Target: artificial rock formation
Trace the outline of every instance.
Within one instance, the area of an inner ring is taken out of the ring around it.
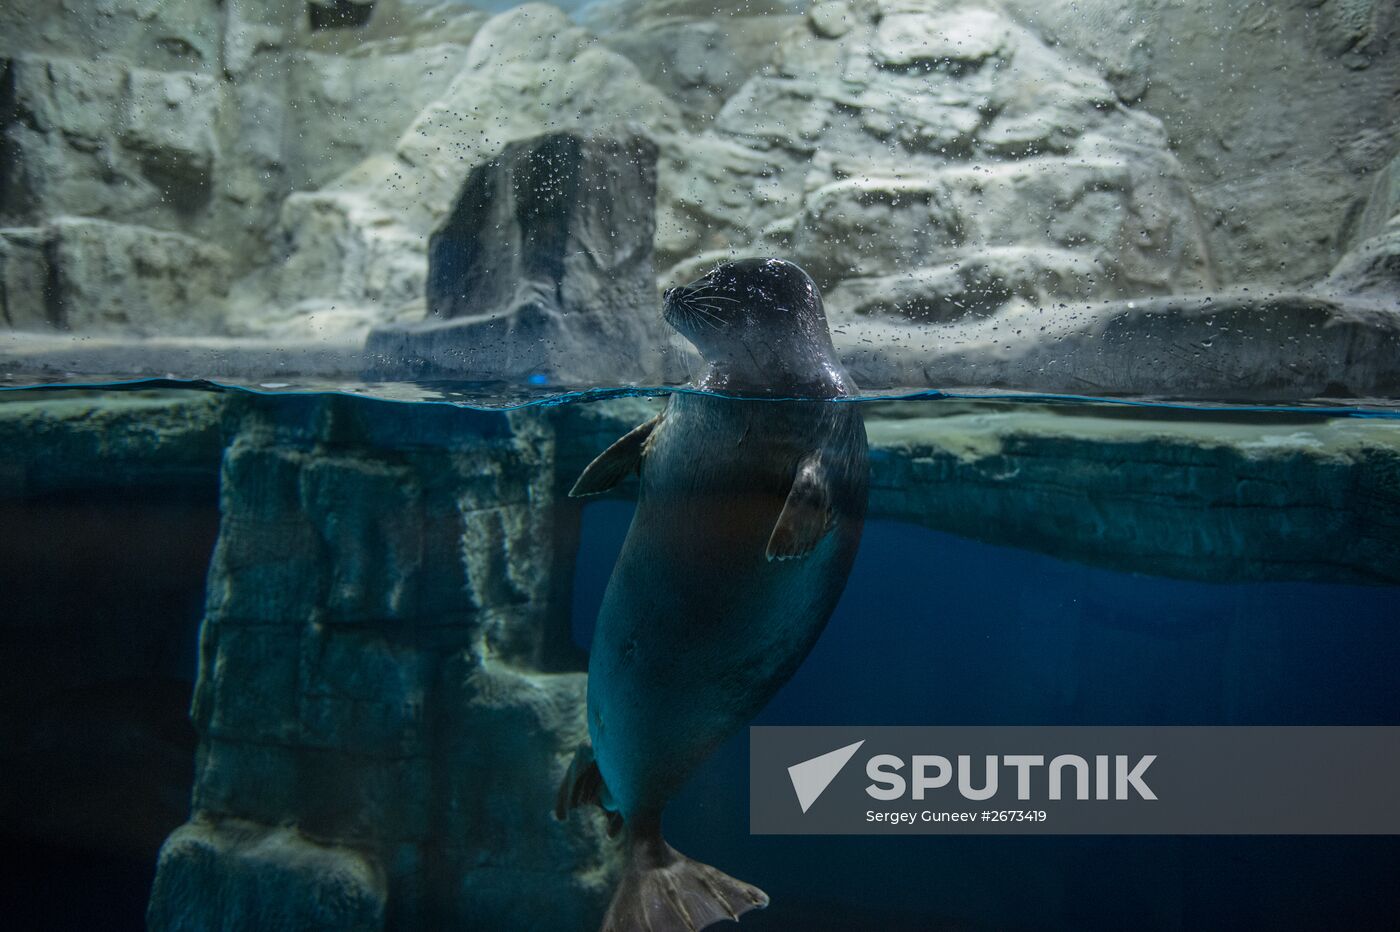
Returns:
[[[1390,309],[1400,307],[1400,155],[1377,176],[1372,194],[1357,226],[1354,248],[1344,256],[1323,284],[1323,289],[1375,300]]]
[[[1185,368],[1105,386],[1101,376],[1133,365],[1135,350],[1089,343],[1104,316],[1129,325],[1135,300],[1191,310],[1218,288],[1265,297],[1248,316],[1261,320],[1287,291],[1333,302],[1348,326],[1365,326],[1391,264],[1366,200],[1400,142],[1390,109],[1399,64],[1389,3],[1328,0],[1249,13],[1159,1],[881,0],[694,4],[604,0],[573,12],[531,2],[491,17],[466,5],[389,0],[287,4],[266,0],[181,0],[153,10],[133,0],[1,14],[0,322],[50,339],[5,338],[7,369],[181,371],[189,347],[136,342],[140,334],[219,334],[261,345],[266,361],[223,343],[182,374],[238,374],[274,365],[304,372],[307,347],[316,347],[318,375],[356,376],[367,368],[357,351],[368,331],[423,321],[429,244],[472,174],[513,143],[548,133],[637,125],[659,148],[654,249],[663,286],[737,252],[784,254],[806,265],[826,289],[839,349],[853,361],[881,343],[896,361],[885,369],[919,385],[966,382],[1062,391],[1065,383],[997,348],[1006,332],[1075,334],[1067,345],[1046,337],[1032,355],[1053,357],[1072,383],[1169,395],[1198,392]],[[99,253],[58,255],[66,217],[119,224]],[[1286,314],[1250,335],[1252,344],[1278,343],[1273,369],[1292,372],[1291,345],[1312,339],[1310,326],[1273,337],[1306,315]],[[1335,378],[1362,395],[1382,392],[1384,359]],[[125,351],[90,354],[86,340],[97,331],[134,338]],[[966,366],[935,352],[916,360],[909,348],[959,344]],[[1213,366],[1249,368],[1216,345]],[[1318,381],[1310,374],[1287,389],[1304,398]],[[146,269],[152,251],[168,254],[167,268]],[[656,347],[629,346],[633,360]]]
[[[423,298],[427,273],[427,241],[459,196],[470,171],[499,155],[507,144],[559,129],[593,130],[633,121],[655,134],[679,124],[677,107],[660,91],[647,84],[629,60],[601,46],[555,7],[529,2],[492,18],[476,31],[446,88],[414,115],[387,151],[378,151],[315,191],[295,194],[284,204],[279,226],[287,253],[273,279],[275,303],[306,308],[335,304],[376,308],[379,315]]]
[[[553,794],[570,752],[584,734],[582,674],[546,671],[557,648],[546,636],[557,607],[551,437],[540,419],[305,396],[231,404],[222,472],[222,525],[210,570],[193,715],[201,739],[191,819],[163,848],[148,917],[152,928],[321,929],[433,928],[475,924],[491,928],[592,928],[601,910],[611,854],[600,842],[600,820],[556,824],[551,816]]]
[[[1390,0],[1321,0],[1253,5],[1169,2],[1162,0],[1002,0],[1010,13],[1068,54],[1076,56],[1104,74],[1119,98],[1160,118],[1194,195],[1214,267],[1223,284],[1299,289],[1320,280],[1352,245],[1358,217],[1374,177],[1400,149],[1400,122],[1395,119],[1394,96],[1400,81],[1400,16]]]
[[[110,3],[53,4],[0,10],[0,223],[0,237],[13,241],[15,231],[37,228],[60,246],[69,238],[63,224],[110,221],[82,246],[87,255],[50,255],[51,274],[72,284],[72,304],[98,303],[61,312],[48,310],[6,272],[10,325],[26,329],[210,333],[222,328],[224,301],[233,275],[246,271],[284,191],[279,118],[284,99],[283,45],[299,24],[291,5],[252,0],[152,4],[118,0]],[[263,39],[246,50],[243,75],[235,78],[235,51],[244,20],[259,20]],[[40,295],[37,300],[64,301],[69,295]]]
[[[200,335],[220,326],[216,303],[228,294],[234,261],[226,251],[210,242],[178,233],[96,219],[63,216],[37,229],[0,231],[16,262],[22,264],[12,282],[18,290],[12,294],[6,282],[4,308],[13,311],[16,320],[48,325],[85,334],[132,333],[143,336]]]
[[[678,265],[670,275],[679,279],[734,250],[791,255],[829,290],[828,305],[836,319],[870,316],[921,322],[965,315],[985,316],[1017,304],[1165,293],[1213,283],[1190,194],[1157,120],[1121,105],[1100,75],[1053,50],[999,10],[974,5],[822,3],[781,39],[773,66],[752,77],[728,100],[697,146],[680,147],[664,175],[658,253]]]
[[[1222,581],[1299,579],[1385,585],[1400,583],[1400,538],[1394,533],[1400,502],[1393,479],[1400,466],[1400,426],[1393,421],[1303,420],[1250,423],[1223,413],[1179,420],[1151,411],[1135,417],[1126,412],[1068,413],[1032,406],[994,412],[953,404],[948,416],[928,417],[929,405],[892,406],[889,417],[869,421],[873,461],[871,514],[916,522],[967,537],[1117,569],[1171,577]]]
[[[496,158],[472,171],[449,215],[430,238],[426,289],[427,321],[372,330],[366,348],[378,373],[509,379],[528,376],[559,384],[631,380],[656,382],[665,375],[667,331],[656,312],[652,255],[656,147],[641,135],[561,132],[512,143]]]
[[[870,517],[908,522],[1001,546],[1022,548],[1119,571],[1206,581],[1289,580],[1390,585],[1400,583],[1400,512],[1400,422],[1390,419],[1243,416],[1229,411],[1196,410],[1185,418],[1170,409],[1078,405],[1074,406],[951,399],[870,403],[865,407],[871,466]],[[561,407],[554,416],[559,429],[559,476],[572,476],[625,428],[655,414],[654,402],[623,400]],[[630,482],[614,494],[634,495]]]

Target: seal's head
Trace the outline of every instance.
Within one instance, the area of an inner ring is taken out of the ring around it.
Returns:
[[[722,264],[689,284],[666,290],[663,311],[666,321],[698,349],[711,368],[699,387],[716,390],[824,397],[852,394],[855,390],[840,364],[832,343],[820,293],[813,279],[796,264],[777,258],[753,258]]]

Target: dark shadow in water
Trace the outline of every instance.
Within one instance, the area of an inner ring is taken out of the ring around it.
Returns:
[[[145,911],[160,843],[188,817],[196,738],[188,713],[194,677],[198,622],[203,611],[205,573],[219,523],[215,496],[176,491],[157,497],[144,490],[139,494],[60,495],[0,500],[0,756],[0,910],[9,929],[145,929]]]
[[[843,599],[812,655],[755,724],[1399,724],[1400,589],[1307,583],[1201,583],[1117,573],[888,521],[870,521]],[[668,810],[667,835],[679,849],[764,887],[774,906],[744,918],[743,928],[762,930],[1373,928],[1392,921],[1400,901],[1392,879],[1400,865],[1400,839],[1388,837],[761,837],[748,835],[747,734],[732,739],[703,766]],[[573,603],[575,639],[586,644],[612,561],[630,520],[630,504],[604,501],[586,508]]]

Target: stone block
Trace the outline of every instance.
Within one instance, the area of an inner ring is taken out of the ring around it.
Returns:
[[[0,215],[14,222],[38,224],[60,213],[105,214],[138,210],[158,199],[158,192],[131,166],[124,165],[112,134],[118,122],[127,79],[127,68],[119,62],[22,55],[3,61],[3,81],[11,92],[0,112],[2,139],[0,143]]]
[[[430,763],[424,758],[389,759],[304,747],[299,754],[297,774],[297,824],[314,836],[351,842],[380,844],[423,840],[441,828],[430,817],[435,798]]]
[[[204,739],[197,758],[197,771],[192,803],[193,812],[213,817],[239,817],[272,824],[294,821],[298,810],[296,804],[298,753],[294,748],[245,742]]]
[[[23,330],[43,330],[53,328],[55,312],[50,303],[49,265],[46,253],[47,235],[42,228],[34,227],[0,228],[0,324]]]
[[[264,447],[252,442],[235,441],[226,452],[222,472],[222,523],[208,584],[207,616],[214,619],[299,626],[314,616],[323,591],[320,540],[300,508],[299,479],[304,460],[299,451]]]
[[[372,330],[366,349],[384,371],[449,374],[479,378],[543,377],[555,383],[655,379],[662,374],[659,351],[670,343],[653,308],[656,302],[652,264],[656,146],[640,135],[608,135],[559,132],[512,144],[499,157],[471,172],[446,222],[431,236],[426,294],[429,318],[427,323]]]
[[[383,868],[377,860],[359,850],[314,842],[290,828],[273,828],[231,820],[215,823],[191,822],[174,832],[162,848],[147,914],[148,927],[155,932],[217,928],[233,932],[376,932],[383,929],[388,891]]]
[[[52,222],[50,255],[53,296],[63,328],[84,332],[125,331],[147,335],[206,332],[217,327],[222,319],[222,302],[229,290],[232,260],[220,247],[182,234],[88,218],[62,217]]]
[[[216,129],[220,92],[217,82],[211,77],[190,72],[158,72],[134,67],[130,73],[120,138],[124,145],[135,152],[150,173],[188,182],[206,179],[213,171],[217,153]]]
[[[423,564],[423,517],[420,506],[421,486],[408,470],[372,456],[307,459],[298,476],[301,504],[320,541],[322,551],[331,557],[323,572],[327,578],[320,609],[326,621],[359,622],[408,618],[416,613],[416,591]]]
[[[299,661],[302,634],[297,626],[245,626],[221,625],[211,634],[214,639],[212,663],[200,672],[200,692],[210,699],[208,734],[217,739],[272,743],[291,743],[298,738],[297,699],[301,685]]]
[[[434,652],[366,632],[320,627],[301,641],[300,660],[302,686],[299,698],[300,742],[303,746],[390,758],[427,755],[427,701],[436,671]]]

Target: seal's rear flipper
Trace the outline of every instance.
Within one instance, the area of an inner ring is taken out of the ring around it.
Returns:
[[[608,820],[608,836],[615,836],[622,827],[621,815],[608,809],[608,794],[589,742],[585,741],[580,744],[556,794],[554,817],[560,821],[566,820],[569,810],[591,804],[604,809]]]
[[[630,860],[603,923],[602,932],[696,932],[720,921],[736,921],[748,911],[767,907],[769,898],[762,890],[727,875],[710,866],[691,859],[669,847],[657,834],[643,843],[633,837]]]
[[[629,473],[640,470],[648,439],[664,417],[664,412],[640,425],[616,441],[591,462],[584,470],[569,493],[570,498],[602,493],[612,488],[625,479]]]

